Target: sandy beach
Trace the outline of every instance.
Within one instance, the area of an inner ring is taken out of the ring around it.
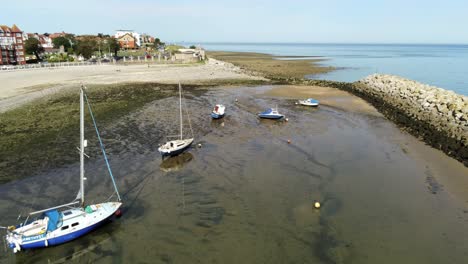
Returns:
[[[2,112],[48,94],[57,92],[67,87],[78,85],[82,83],[86,85],[97,84],[107,84],[141,82],[166,83],[188,83],[219,80],[266,80],[262,77],[249,75],[239,68],[231,64],[216,60],[211,59],[205,64],[164,64],[112,65],[83,66],[73,67],[49,68],[9,71],[0,71],[0,112]]]

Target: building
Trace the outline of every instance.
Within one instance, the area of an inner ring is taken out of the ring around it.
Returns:
[[[115,36],[115,37],[118,41],[121,47],[122,48],[126,48],[133,49],[141,47],[141,38],[140,34],[132,30],[117,30]],[[129,43],[133,40],[133,47],[130,47],[132,44]]]
[[[155,38],[150,35],[144,33],[140,35],[140,42],[142,46],[153,46],[154,44]]]
[[[0,25],[0,65],[13,64],[25,64],[26,62],[24,56],[25,55],[24,48],[23,37],[23,33],[15,24],[11,28],[4,25]]]
[[[44,52],[47,53],[52,53],[56,51],[56,49],[54,49],[52,41],[52,37],[51,39],[48,34],[29,33],[28,33],[24,35],[24,40],[26,40],[30,38],[35,38],[39,40],[39,42],[44,49]]]
[[[192,62],[201,61],[206,59],[205,50],[199,47],[195,49],[180,49],[177,51],[179,52],[174,54],[175,61],[176,60],[177,60],[185,62]]]
[[[136,39],[135,38],[135,37],[128,33],[118,38],[117,39],[118,42],[121,48],[126,49],[133,49],[138,48]]]
[[[64,37],[72,35],[73,34],[67,33],[66,34],[63,30],[61,33],[53,33],[49,34],[49,38],[53,41],[55,38],[60,37]]]

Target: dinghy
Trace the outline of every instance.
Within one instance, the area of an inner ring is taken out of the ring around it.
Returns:
[[[21,224],[17,226],[11,226],[7,228],[6,240],[10,248],[16,253],[24,249],[40,248],[62,244],[80,237],[99,227],[114,215],[120,215],[121,200],[99,133],[94,116],[83,86],[80,89],[80,189],[76,198],[73,202],[29,213],[27,219]],[[95,204],[85,204],[85,193],[84,158],[84,152],[87,142],[84,138],[84,106],[85,100],[88,107],[100,145],[101,150],[110,176],[112,181],[115,192],[110,198],[116,194],[116,201],[111,202],[107,201]]]
[[[273,109],[273,108],[268,109],[265,111],[258,114],[258,115],[260,118],[273,119],[280,119],[284,117],[284,115],[280,114],[278,111],[277,107]]]
[[[319,101],[311,98],[309,98],[304,100],[300,100],[299,99],[298,104],[305,106],[310,106],[315,107],[319,105]]]
[[[214,108],[211,114],[211,117],[214,119],[218,119],[224,117],[225,113],[225,106],[221,104],[217,104]]]
[[[190,121],[189,116],[188,118],[191,131],[192,135],[192,138],[183,139],[183,128],[182,105],[182,90],[180,82],[179,84],[179,101],[180,131],[180,138],[178,139],[169,141],[159,147],[158,150],[164,158],[166,156],[175,156],[183,152],[190,147],[190,146],[193,142],[194,138],[193,137],[193,132]],[[187,114],[188,117],[188,112],[186,108]]]

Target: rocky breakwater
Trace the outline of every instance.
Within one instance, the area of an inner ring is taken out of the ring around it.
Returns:
[[[411,133],[420,138],[434,147],[442,150],[449,155],[459,160],[468,166],[468,97],[446,90],[399,77],[390,75],[375,74],[367,77],[353,84],[346,89],[368,100],[386,116],[390,119],[401,125]]]

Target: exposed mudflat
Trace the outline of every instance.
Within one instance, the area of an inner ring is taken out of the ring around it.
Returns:
[[[319,91],[312,87],[262,87],[220,89],[205,91],[184,91],[196,143],[188,152],[178,157],[162,161],[157,151],[158,144],[164,142],[165,136],[178,134],[177,97],[166,97],[148,103],[143,107],[101,128],[103,140],[107,148],[116,179],[124,200],[123,217],[86,236],[65,245],[13,255],[9,252],[1,255],[1,262],[42,263],[347,263],[465,263],[468,252],[468,196],[460,190],[467,185],[468,168],[402,132],[363,101],[340,91]],[[78,163],[54,168],[27,178],[0,185],[0,209],[2,226],[15,223],[19,213],[25,214],[31,208],[37,209],[72,200],[78,189]],[[103,201],[113,192],[102,158],[92,151],[86,165],[88,202]],[[276,105],[289,121],[258,120],[256,113]],[[315,109],[295,105],[293,97],[307,97],[314,95],[324,104]],[[209,117],[211,107],[218,102],[226,105],[226,118],[214,121]],[[312,207],[314,199],[322,202],[322,209],[316,210]],[[185,132],[190,133],[189,123],[185,120]]]

